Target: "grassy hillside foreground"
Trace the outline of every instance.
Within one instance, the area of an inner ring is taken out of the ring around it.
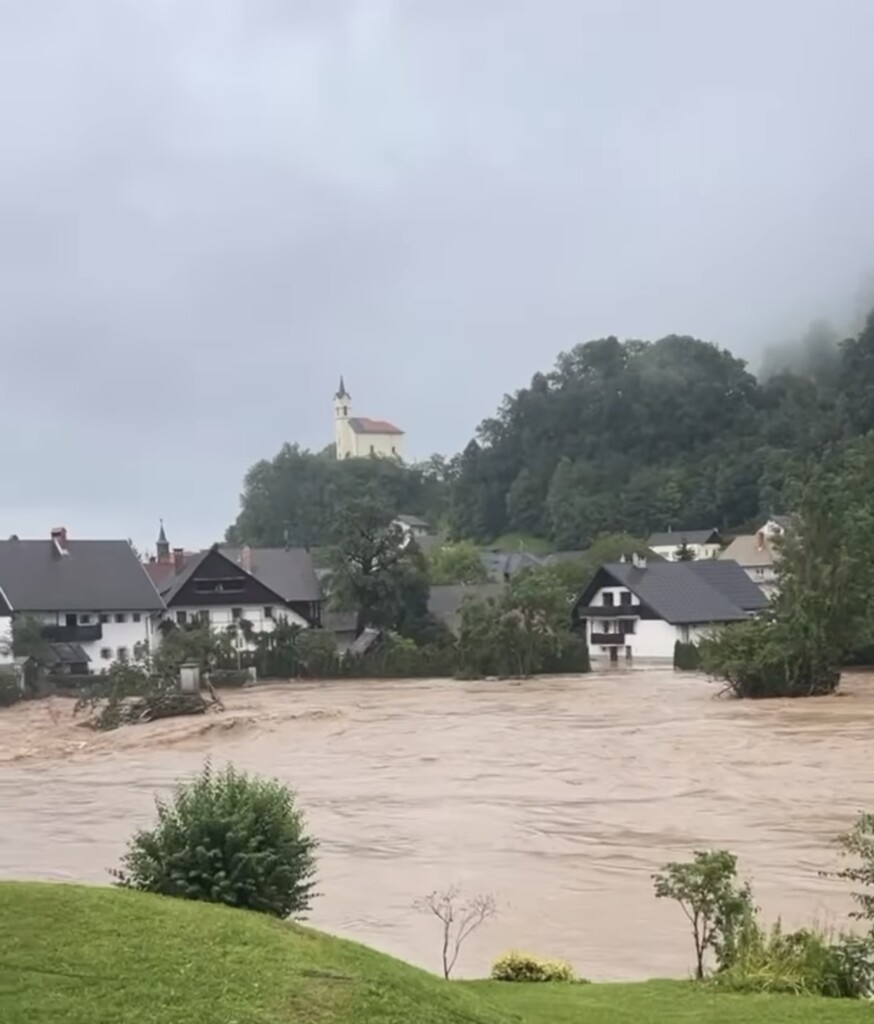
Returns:
[[[524,986],[483,982],[449,983],[359,945],[241,911],[102,888],[16,883],[0,883],[0,1020],[5,1024],[290,1024],[589,1024],[711,1023],[716,1024],[828,1024],[872,1019],[869,1004],[824,1000],[716,995],[688,984],[664,982],[636,985]]]

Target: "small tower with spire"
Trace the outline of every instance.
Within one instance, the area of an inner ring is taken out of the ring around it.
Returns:
[[[353,453],[353,447],[349,420],[351,416],[351,396],[346,389],[343,376],[341,374],[338,389],[334,396],[335,442],[337,459],[349,458]]]
[[[166,563],[170,562],[170,546],[165,531],[163,520],[161,518],[159,533],[156,545],[156,554],[158,563]]]

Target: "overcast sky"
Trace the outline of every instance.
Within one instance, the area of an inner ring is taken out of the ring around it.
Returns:
[[[244,470],[288,440],[318,449],[332,440],[332,394],[342,371],[357,413],[391,419],[406,430],[409,455],[457,451],[502,398],[576,342],[608,334],[653,338],[672,332],[696,334],[754,360],[767,344],[801,333],[813,317],[848,318],[862,280],[874,270],[874,137],[871,132],[873,2],[860,0],[240,0],[0,0],[0,337],[2,341],[0,535],[40,536],[62,524],[75,536],[125,536],[150,546],[163,515],[172,543],[198,547],[218,538],[235,515]]]

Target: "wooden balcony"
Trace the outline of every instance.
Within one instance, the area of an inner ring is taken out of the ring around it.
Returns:
[[[626,641],[626,634],[622,632],[600,633],[592,632],[590,639],[591,646],[624,646]]]

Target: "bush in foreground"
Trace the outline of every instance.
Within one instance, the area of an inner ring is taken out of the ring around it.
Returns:
[[[138,831],[132,839],[119,871],[112,872],[121,887],[249,909],[282,918],[300,916],[309,909],[314,885],[316,840],[306,833],[301,812],[295,806],[293,792],[277,781],[251,777],[229,766],[218,773],[207,764],[195,779],[177,786],[171,801],[156,800],[158,822],[153,829]]]
[[[714,976],[711,983],[726,991],[803,995],[817,995],[842,998],[858,998],[870,994],[874,973],[870,947],[867,940],[846,936],[835,942],[826,934],[814,928],[785,933],[779,920],[768,933],[751,915],[741,929],[731,965]]]
[[[574,982],[578,980],[571,964],[562,960],[546,959],[527,953],[511,951],[498,958],[494,963],[491,970],[491,979],[495,981],[536,983],[543,982]]]

